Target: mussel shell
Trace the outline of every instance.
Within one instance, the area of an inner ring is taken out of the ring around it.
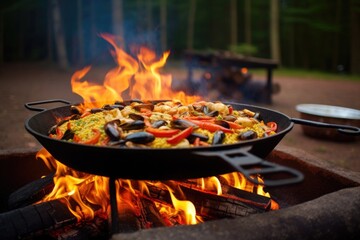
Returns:
[[[128,116],[132,119],[135,120],[139,120],[144,121],[144,117],[138,114],[132,113],[131,112]]]
[[[223,131],[219,130],[215,132],[212,140],[212,145],[222,144],[225,138],[225,133]]]
[[[201,140],[199,141],[207,142],[209,139],[210,138],[206,135],[198,133],[194,133],[194,132],[190,134],[187,138],[190,143],[194,143],[195,139],[198,138]]]
[[[56,134],[56,130],[58,126],[57,124],[55,125],[54,125],[49,129],[48,134],[48,135],[52,134]]]
[[[247,140],[256,139],[258,136],[256,132],[252,130],[248,130],[244,132],[243,132],[238,135],[238,139],[243,140]]]
[[[154,107],[154,105],[150,103],[145,103],[141,104],[138,104],[132,107],[136,110],[139,111],[143,108],[148,109],[152,111],[153,111]]]
[[[219,111],[215,110],[207,113],[206,114],[206,115],[211,117],[215,117],[219,115]]]
[[[133,120],[135,121],[125,123],[120,125],[120,127],[124,130],[137,130],[142,129],[146,126],[145,125],[144,121],[140,120]]]
[[[159,127],[167,125],[167,122],[164,120],[158,120],[154,122],[150,125],[154,128],[159,128]]]
[[[89,111],[92,113],[96,113],[104,111],[104,109],[100,108],[93,108]]]
[[[153,134],[146,132],[135,132],[137,133],[132,133],[126,136],[124,140],[126,141],[130,141],[134,143],[143,144],[149,143],[155,140],[155,136]]]
[[[122,110],[124,107],[125,106],[121,104],[117,104],[109,105],[111,104],[107,104],[102,107],[104,110],[110,110],[118,108],[118,109]]]
[[[229,129],[231,128],[228,122],[227,122],[223,120],[215,120],[215,122],[214,123],[221,126],[226,128]]]
[[[238,119],[233,115],[226,115],[226,117],[225,115],[223,119],[227,121],[234,122],[236,121],[234,120]]]
[[[112,141],[116,141],[120,140],[122,134],[120,129],[119,129],[117,124],[115,123],[117,122],[111,121],[113,122],[109,122],[104,125],[104,130],[107,135],[110,139]]]
[[[70,108],[71,113],[74,114],[82,114],[82,113],[81,109],[77,106],[75,105],[71,105]]]
[[[260,113],[258,112],[256,112],[254,116],[253,117],[253,118],[259,120],[257,121],[262,121],[263,119]]]
[[[74,133],[71,129],[67,129],[61,139],[62,140],[69,140],[74,138]]]
[[[185,129],[191,126],[195,128],[199,127],[195,124],[189,121],[182,119],[176,119],[172,121],[171,122],[171,126],[174,128],[181,129]]]

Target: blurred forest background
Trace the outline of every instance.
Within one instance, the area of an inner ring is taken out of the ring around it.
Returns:
[[[80,67],[86,64],[105,64],[112,61],[109,56],[109,44],[99,37],[99,33],[109,33],[123,38],[124,46],[128,48],[133,44],[145,44],[160,53],[170,49],[172,59],[181,59],[183,51],[188,49],[205,50],[230,50],[241,54],[277,60],[281,67],[332,72],[341,72],[349,74],[360,74],[360,0],[304,0],[300,1],[290,0],[151,0],[0,0],[0,64],[12,62],[43,61],[54,62],[62,68]]]

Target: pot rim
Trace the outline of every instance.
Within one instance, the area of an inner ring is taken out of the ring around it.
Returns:
[[[360,120],[360,110],[344,107],[331,105],[317,104],[300,104],[296,105],[296,107],[297,112],[323,117],[328,117],[341,119],[356,120]]]

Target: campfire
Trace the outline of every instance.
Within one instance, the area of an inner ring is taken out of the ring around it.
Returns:
[[[112,228],[111,233],[123,232],[132,232],[142,229],[180,225],[191,225],[222,218],[242,217],[279,209],[280,207],[264,189],[263,185],[250,182],[239,172],[235,172],[203,178],[161,181],[147,180],[114,179],[104,176],[95,175],[77,171],[58,161],[44,148],[37,153],[36,157],[43,160],[45,164],[54,174],[50,179],[45,189],[38,189],[47,193],[32,203],[40,206],[50,202],[55,202],[60,207],[67,206],[64,211],[68,213],[66,221],[67,228],[53,230],[48,233],[54,237],[72,228],[81,228],[85,222],[100,230],[109,222]],[[182,91],[175,92],[171,89],[172,83],[171,74],[161,74],[160,70],[165,64],[170,52],[164,53],[159,59],[154,52],[145,47],[133,48],[133,55],[126,53],[116,42],[113,36],[106,34],[101,34],[103,38],[113,46],[112,54],[117,66],[106,74],[103,84],[99,85],[83,79],[92,67],[86,67],[74,73],[71,79],[71,84],[73,92],[81,96],[84,101],[75,107],[83,109],[92,109],[128,99],[177,99],[184,103],[193,102],[199,100],[201,96],[190,96]],[[256,175],[257,182],[262,183],[262,176]],[[21,201],[14,201],[14,205],[22,205]],[[126,168],[126,165],[118,167]]]

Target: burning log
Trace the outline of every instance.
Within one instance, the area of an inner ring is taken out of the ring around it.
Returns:
[[[58,229],[52,231],[47,234],[49,239],[58,239],[56,240],[63,239],[79,240],[98,239],[107,239],[111,236],[109,236],[107,215],[97,214],[94,219],[87,221],[81,221],[74,224],[68,225]]]
[[[37,236],[42,235],[48,231],[53,229],[57,229],[67,225],[72,224],[76,222],[76,218],[68,209],[66,205],[59,200],[55,200],[33,205],[32,205],[17,209],[4,213],[0,214],[0,239],[16,239],[33,237]]]
[[[265,212],[265,209],[256,208],[247,203],[244,203],[242,200],[230,195],[218,195],[212,192],[204,191],[197,189],[191,187],[182,183],[180,187],[186,196],[188,200],[194,203],[198,214],[203,217],[211,219],[223,218],[230,217],[242,217],[262,212]]]
[[[141,198],[142,212],[142,216],[144,216],[146,220],[144,227],[145,228],[150,228],[167,226],[167,225],[158,211],[158,210],[155,205],[154,202],[149,199],[145,198]]]
[[[8,207],[10,210],[19,208],[27,206],[39,201],[44,197],[51,192],[54,186],[53,179],[54,174],[50,174],[42,178],[38,179],[27,184],[20,188],[9,196],[8,203]]]
[[[218,218],[246,216],[253,214],[267,211],[270,204],[271,199],[266,197],[259,196],[256,194],[248,192],[228,186],[223,186],[226,190],[227,194],[223,196],[208,191],[204,191],[197,188],[192,183],[180,182],[176,182],[184,193],[187,200],[191,201],[195,206],[198,215],[211,219]],[[152,185],[148,185],[149,193],[149,197],[154,200],[168,204],[172,204],[171,198],[168,190]],[[249,199],[244,199],[245,195]]]

